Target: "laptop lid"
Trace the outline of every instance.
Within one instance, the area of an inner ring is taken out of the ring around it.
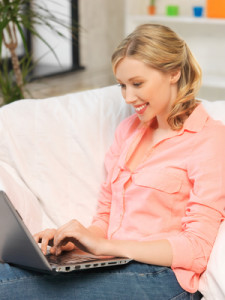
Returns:
[[[0,260],[4,262],[15,264],[32,269],[47,271],[51,270],[50,264],[48,262],[33,238],[30,232],[27,228],[19,214],[14,207],[8,198],[4,191],[0,191],[0,252]]]

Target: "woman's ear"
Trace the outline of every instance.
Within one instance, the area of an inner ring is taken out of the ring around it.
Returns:
[[[174,70],[176,71],[172,71],[171,74],[171,84],[174,84],[178,82],[180,78],[181,74],[181,71],[179,70]]]

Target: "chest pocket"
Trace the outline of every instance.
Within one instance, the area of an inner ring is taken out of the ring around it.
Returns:
[[[150,176],[148,172],[142,172],[134,174],[133,174],[132,178],[134,183],[135,184],[139,186],[151,188],[171,194],[179,192],[181,188],[182,184],[182,180],[174,171],[168,170],[162,171],[164,170],[160,170],[150,174]]]

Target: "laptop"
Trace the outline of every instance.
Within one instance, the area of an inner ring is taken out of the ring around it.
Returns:
[[[131,260],[127,258],[111,257],[105,257],[95,256],[78,250],[74,250],[69,252],[65,252],[58,256],[51,255],[50,253],[45,256],[42,252],[39,246],[35,241],[32,235],[24,223],[21,217],[9,199],[5,192],[0,191],[0,261],[21,267],[22,268],[43,272],[68,272],[87,269],[113,266],[125,264],[129,263]]]

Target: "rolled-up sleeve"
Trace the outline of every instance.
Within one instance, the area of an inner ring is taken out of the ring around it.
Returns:
[[[183,270],[193,271],[193,273],[201,274],[206,268],[207,264],[220,224],[224,217],[225,199],[225,127],[218,124],[218,128],[214,128],[214,132],[207,131],[206,135],[203,134],[201,139],[195,139],[199,142],[194,143],[189,158],[187,158],[187,171],[189,179],[193,186],[186,208],[184,217],[182,219],[182,231],[178,234],[174,236],[168,237],[170,243],[173,251],[173,257],[172,268],[181,274]],[[192,285],[194,288],[194,281]]]

